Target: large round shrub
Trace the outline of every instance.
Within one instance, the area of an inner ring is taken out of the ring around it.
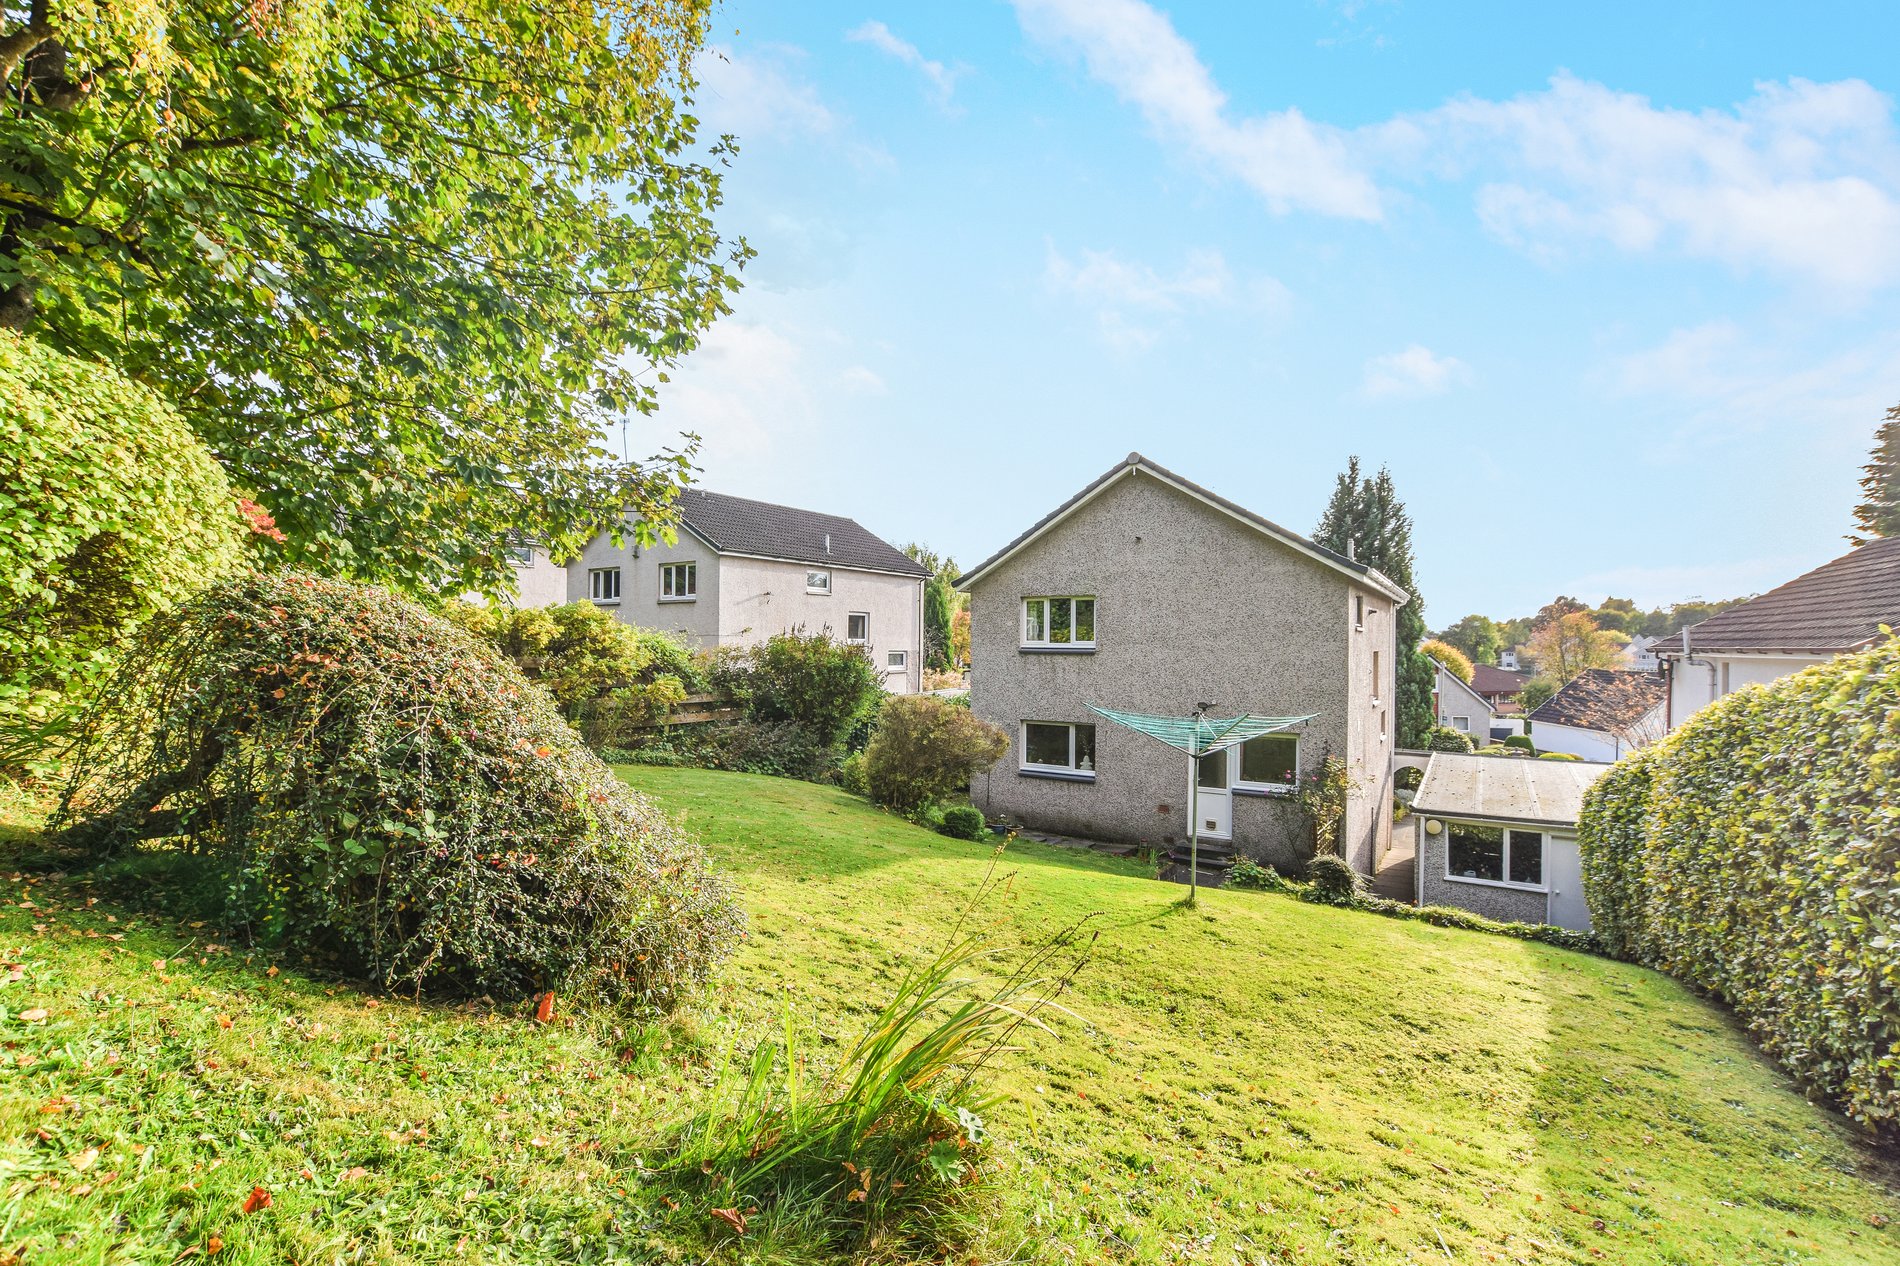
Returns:
[[[1435,726],[1428,731],[1427,750],[1454,753],[1471,753],[1474,749],[1474,742],[1468,734],[1449,727]]]
[[[883,704],[877,730],[864,752],[864,772],[874,801],[908,814],[967,786],[972,775],[1001,758],[1009,743],[1003,730],[974,716],[973,712],[928,695],[893,696]]]
[[[227,476],[180,418],[153,393],[107,367],[61,354],[29,337],[0,329],[0,720],[42,720],[59,707],[62,695],[93,680],[110,666],[115,647],[132,626],[238,566],[244,530]]]
[[[155,838],[219,874],[225,929],[376,983],[446,994],[516,996],[545,989],[642,1009],[664,1009],[700,980],[741,934],[740,914],[698,847],[649,801],[621,785],[560,718],[549,695],[469,632],[375,588],[293,574],[242,577],[219,585],[156,621],[87,722],[60,817],[60,841],[108,857]]]
[[[1887,1128],[1900,1122],[1900,642],[1890,639],[1874,649],[1812,667],[1768,685],[1736,691],[1697,713],[1669,738],[1607,774],[1586,800],[1579,828],[1587,899],[1607,945],[1727,1000],[1768,1051],[1798,1079],[1835,1097],[1851,1116]]]

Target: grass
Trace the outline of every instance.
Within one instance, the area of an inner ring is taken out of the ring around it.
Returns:
[[[1064,1003],[1076,1013],[997,1063],[988,1158],[966,1257],[975,1261],[1890,1263],[1900,1259],[1900,1172],[1840,1118],[1802,1099],[1720,1012],[1658,974],[1530,943],[1307,905],[1271,894],[1208,892],[1195,912],[1132,864],[1020,842],[1000,945],[1019,958],[1088,912],[1102,935]],[[271,966],[183,927],[89,896],[76,880],[22,873],[0,913],[0,950],[19,975],[1,989],[0,1246],[34,1262],[172,1262],[189,1249],[223,1262],[629,1260],[826,1261],[826,1250],[793,1238],[738,1238],[650,1177],[663,1141],[715,1100],[721,1059],[793,1033],[801,1049],[835,1061],[889,1000],[899,979],[942,944],[988,867],[991,850],[929,834],[832,790],[782,780],[638,767],[622,775],[685,817],[741,885],[754,924],[746,948],[703,1004],[666,1027],[617,1034],[605,1020],[529,1024],[525,999],[462,1011],[373,997]],[[270,1193],[269,1207],[240,1212],[255,1186]],[[889,1241],[860,1250],[870,1260],[901,1251]]]

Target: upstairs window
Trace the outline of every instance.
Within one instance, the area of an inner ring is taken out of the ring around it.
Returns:
[[[1091,724],[1024,722],[1022,728],[1022,769],[1031,772],[1062,774],[1093,778],[1095,766],[1095,727]]]
[[[1093,649],[1095,645],[1095,599],[1091,596],[1025,597],[1023,605],[1022,646],[1027,647]]]
[[[1354,628],[1360,630],[1364,629],[1365,617],[1365,601],[1363,595],[1355,595],[1354,602]]]
[[[831,591],[831,574],[830,570],[808,569],[806,576],[806,592],[812,594],[829,595]]]
[[[864,644],[869,642],[868,626],[869,618],[868,613],[858,612],[853,612],[848,614],[847,623],[847,642],[854,644]]]
[[[509,559],[515,566],[522,567],[532,566],[534,561],[532,544],[521,541],[510,541],[506,548]]]
[[[591,601],[601,604],[615,604],[619,602],[621,594],[621,569],[617,567],[599,568],[589,570],[589,589]]]
[[[683,563],[663,564],[660,568],[660,602],[690,601],[696,599],[696,563]]]
[[[1261,736],[1246,741],[1237,747],[1237,769],[1234,784],[1238,789],[1275,791],[1296,789],[1299,779],[1299,740],[1296,734],[1275,733]]]

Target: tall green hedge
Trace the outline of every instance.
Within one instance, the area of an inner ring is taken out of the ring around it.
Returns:
[[[237,567],[244,533],[233,489],[211,454],[163,400],[110,368],[62,354],[28,337],[0,329],[0,724],[43,721],[60,709],[66,695],[101,676],[131,627]]]
[[[1856,1119],[1882,1128],[1900,1125],[1900,714],[1900,642],[1890,638],[1876,648],[1727,696],[1692,718],[1665,742],[1611,770],[1587,796],[1579,829],[1586,893],[1598,933],[1613,953],[1653,965],[1730,1002],[1767,1051],[1798,1079],[1831,1095]]]

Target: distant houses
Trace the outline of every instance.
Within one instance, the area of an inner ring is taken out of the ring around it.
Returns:
[[[557,562],[538,546],[513,546],[519,604],[525,607],[589,600],[627,623],[673,632],[701,647],[757,643],[786,630],[828,631],[840,640],[865,645],[893,693],[912,693],[922,688],[923,586],[928,570],[850,518],[691,488],[680,493],[678,540],[643,548],[628,537],[618,544],[603,530],[574,559]]]

